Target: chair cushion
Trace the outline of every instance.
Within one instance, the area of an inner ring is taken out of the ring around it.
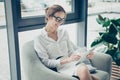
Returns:
[[[100,70],[96,70],[96,72],[97,73],[91,74],[96,76],[99,77],[100,80],[109,80],[109,76],[110,76],[107,72]]]

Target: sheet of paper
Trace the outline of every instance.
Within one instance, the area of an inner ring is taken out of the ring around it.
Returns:
[[[76,65],[77,65],[82,62],[86,60],[87,55],[88,55],[92,52],[93,52],[95,48],[91,48],[91,49],[84,51],[84,53],[81,57],[76,63]],[[81,52],[79,53],[77,54],[79,55],[81,53],[83,53]]]

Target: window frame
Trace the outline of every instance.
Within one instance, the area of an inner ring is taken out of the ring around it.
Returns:
[[[16,10],[17,14],[18,15],[16,15],[18,19],[17,18],[18,24],[18,31],[23,31],[35,29],[42,28],[45,24],[45,17],[43,16],[39,16],[31,17],[27,18],[29,17],[23,18],[21,15],[21,9],[20,0],[17,0],[16,3],[17,7],[16,5],[17,9],[16,7],[17,12]],[[82,3],[85,1],[79,0],[73,0],[74,2],[73,1],[73,6],[74,12],[73,13],[69,13],[67,14],[67,18],[65,24],[79,22],[83,20],[83,16],[81,15],[84,14],[79,12],[82,12],[82,9],[79,8],[81,7],[85,4]]]
[[[5,7],[6,19],[7,31],[8,37],[8,41],[9,47],[8,45],[9,50],[9,54],[10,60],[9,58],[10,64],[11,80],[21,80],[21,69],[19,47],[19,37],[18,33],[21,31],[31,30],[41,28],[45,25],[43,18],[44,20],[44,17],[27,18],[26,19],[21,17],[20,4],[20,0],[5,0]],[[86,10],[86,1],[88,0],[74,0],[75,2],[74,6],[75,12],[71,14],[68,14],[67,19],[65,23],[66,24],[74,23],[79,22],[85,22],[86,16],[87,15],[86,12],[87,8]],[[40,19],[41,21],[41,22],[39,21]],[[79,29],[78,32],[80,32]]]

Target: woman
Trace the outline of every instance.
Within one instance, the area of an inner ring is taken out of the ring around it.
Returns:
[[[34,47],[44,65],[50,68],[57,68],[57,71],[63,73],[63,74],[79,76],[80,80],[97,80],[97,78],[91,75],[88,68],[85,64],[81,64],[75,65],[75,61],[77,61],[81,58],[82,54],[79,55],[74,53],[77,52],[73,50],[71,43],[69,39],[68,33],[64,30],[58,27],[63,24],[66,18],[66,13],[64,9],[59,5],[54,5],[50,7],[49,7],[45,10],[46,16],[46,26],[41,30],[40,34],[34,41]],[[92,58],[93,54],[94,53],[92,53],[88,55],[87,58]]]

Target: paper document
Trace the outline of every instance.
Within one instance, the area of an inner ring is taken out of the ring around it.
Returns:
[[[78,64],[83,62],[87,59],[87,55],[88,55],[92,52],[93,52],[95,48],[90,48],[92,49],[87,50],[84,48],[86,50],[82,51],[84,50],[78,50],[79,53],[77,54],[84,53],[81,57],[77,62],[76,65],[78,65]]]

